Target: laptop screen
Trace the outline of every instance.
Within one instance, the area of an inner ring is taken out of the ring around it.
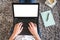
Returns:
[[[14,11],[14,17],[38,17],[38,4],[15,4],[13,5]]]

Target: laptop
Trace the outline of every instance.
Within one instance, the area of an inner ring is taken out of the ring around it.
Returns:
[[[29,25],[27,24],[30,22],[36,23],[37,24],[37,28],[39,28],[38,23],[38,18],[39,14],[38,16],[39,12],[38,9],[39,11],[39,3],[14,3],[12,4],[13,8],[13,18],[14,16],[13,21],[13,26],[14,24],[13,28],[15,25],[16,24],[22,22],[23,22],[23,25],[22,25],[24,28],[20,34],[21,35],[31,35],[31,34],[28,29]]]

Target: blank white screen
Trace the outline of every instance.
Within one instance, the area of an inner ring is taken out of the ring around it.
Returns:
[[[37,17],[38,15],[38,5],[22,5],[24,4],[20,5],[22,4],[16,4],[18,5],[13,5],[14,9],[14,17]]]

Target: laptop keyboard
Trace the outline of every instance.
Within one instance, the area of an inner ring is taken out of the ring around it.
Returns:
[[[24,28],[22,32],[21,31],[21,35],[31,35],[31,34],[28,29],[29,25],[27,24],[30,22],[36,23],[37,25],[37,20],[38,22],[37,17],[15,17],[14,20],[14,25],[20,22],[23,22],[23,26]]]

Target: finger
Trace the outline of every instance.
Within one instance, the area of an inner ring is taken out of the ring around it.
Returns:
[[[21,23],[17,23],[16,26],[20,27],[18,26],[21,25]]]
[[[34,23],[32,22],[30,22],[31,26],[34,27]]]
[[[31,30],[29,26],[28,28],[31,33]]]
[[[31,24],[29,22],[29,28],[32,28]]]
[[[17,26],[20,24],[18,23],[16,24],[14,25]]]
[[[19,27],[19,23],[17,23],[16,25],[15,23],[15,28],[18,28]]]
[[[37,27],[37,24],[34,23],[34,26]]]
[[[20,29],[22,27],[23,23],[21,21],[19,24]]]
[[[20,30],[21,32],[23,30],[23,26]]]
[[[29,25],[29,27],[31,27],[30,23],[28,23]]]
[[[32,35],[32,29],[31,31],[30,27],[28,27],[29,30]]]
[[[30,27],[27,28],[30,30]]]
[[[19,24],[21,27],[23,23],[21,22]]]

